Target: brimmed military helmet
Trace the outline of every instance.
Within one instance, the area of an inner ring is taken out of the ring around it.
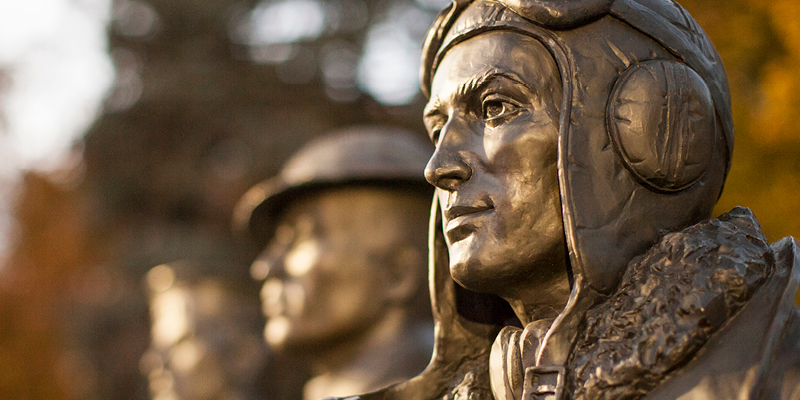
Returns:
[[[670,0],[455,0],[437,19],[424,45],[421,75],[423,92],[430,96],[431,83],[438,66],[448,50],[466,40],[489,31],[511,31],[537,39],[548,49],[558,66],[563,88],[558,145],[558,176],[566,243],[574,282],[569,304],[554,323],[539,347],[537,365],[558,371],[568,356],[583,313],[599,300],[615,291],[631,259],[642,253],[667,232],[677,231],[709,217],[720,194],[729,168],[733,142],[733,127],[727,78],[720,58],[709,39],[684,8]],[[456,302],[457,314],[464,315],[464,290],[445,282],[434,282],[434,310],[439,320],[450,319],[439,330],[438,341],[477,331],[457,316],[449,303]],[[446,258],[434,253],[434,279],[445,279]],[[441,237],[441,222],[433,223],[434,252],[447,252]]]
[[[425,181],[423,172],[432,152],[432,147],[422,136],[397,128],[367,126],[349,128],[332,133],[307,144],[291,157],[277,176],[259,183],[246,192],[235,207],[233,218],[234,231],[249,235],[259,243],[266,243],[271,233],[272,221],[285,204],[300,195],[325,188],[358,185],[376,185],[408,190],[424,191],[432,196],[433,188]]]

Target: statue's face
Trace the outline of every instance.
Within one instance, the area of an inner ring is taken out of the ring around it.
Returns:
[[[553,58],[541,43],[532,38],[507,31],[483,33],[456,45],[446,53],[433,79],[430,102],[426,106],[424,121],[437,148],[425,171],[427,180],[435,186],[442,209],[443,227],[449,252],[451,273],[454,279],[469,289],[496,294],[508,298],[521,288],[530,289],[531,282],[541,281],[556,269],[563,273],[566,267],[566,255],[557,176],[558,121],[561,98],[560,76]]]
[[[381,318],[390,302],[387,295],[392,280],[390,270],[383,265],[405,226],[403,220],[408,209],[401,203],[409,199],[392,191],[373,188],[343,188],[327,190],[301,197],[281,213],[275,235],[254,264],[254,269],[266,266],[269,270],[261,292],[262,307],[267,319],[265,337],[270,345],[292,351],[307,349],[357,337],[359,333],[370,328]],[[266,263],[258,267],[255,263]]]
[[[143,357],[141,365],[147,368],[147,376],[151,383],[152,398],[187,398],[205,400],[225,398],[246,389],[247,378],[256,378],[257,371],[245,367],[263,364],[268,357],[258,334],[258,327],[253,325],[259,315],[258,304],[250,297],[215,278],[207,277],[198,282],[179,281],[168,289],[154,293],[149,301],[152,318],[152,344]],[[173,385],[157,384],[165,379],[172,381]]]

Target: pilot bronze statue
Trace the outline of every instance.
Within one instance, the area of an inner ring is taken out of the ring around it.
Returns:
[[[422,86],[429,99],[423,118],[436,148],[425,170],[426,179],[437,188],[430,235],[433,312],[437,325],[435,354],[425,373],[400,385],[366,395],[361,399],[495,399],[499,400],[634,399],[787,399],[800,397],[800,313],[794,303],[800,273],[797,243],[790,237],[770,246],[752,212],[741,207],[709,220],[729,170],[734,138],[727,78],[716,48],[686,10],[671,0],[457,0],[438,17],[423,48]]]
[[[287,162],[279,175],[256,186],[246,193],[233,216],[240,229],[249,232],[265,249],[251,266],[251,275],[264,282],[261,291],[262,309],[267,319],[264,334],[268,345],[288,358],[309,361],[312,376],[304,385],[304,400],[315,400],[322,397],[374,390],[405,380],[422,371],[430,359],[433,343],[433,326],[426,286],[427,225],[433,188],[423,179],[422,171],[431,154],[431,147],[422,137],[402,130],[379,127],[360,127],[332,133],[306,145]]]

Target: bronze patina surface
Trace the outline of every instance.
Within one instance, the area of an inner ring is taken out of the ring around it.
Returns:
[[[457,0],[440,14],[423,48],[422,85],[429,99],[423,118],[436,148],[424,175],[436,188],[430,235],[432,300],[437,327],[435,355],[425,372],[412,380],[360,397],[364,399],[742,399],[790,399],[800,397],[800,312],[794,304],[800,272],[797,243],[789,237],[770,246],[753,214],[743,207],[710,219],[729,169],[734,139],[727,77],[714,46],[686,10],[672,0]]]

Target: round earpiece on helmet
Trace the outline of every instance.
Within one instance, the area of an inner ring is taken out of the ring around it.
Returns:
[[[716,121],[714,104],[708,87],[696,72],[684,64],[673,61],[658,60],[636,64],[627,69],[616,83],[608,103],[607,117],[608,131],[612,141],[625,166],[640,183],[652,190],[663,192],[676,192],[687,188],[697,182],[705,173],[712,161],[716,138]]]

